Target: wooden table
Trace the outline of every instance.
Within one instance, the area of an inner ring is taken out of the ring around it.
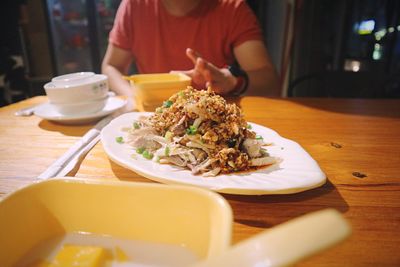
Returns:
[[[318,99],[314,98],[272,99],[247,97],[239,101],[247,120],[275,129],[280,135],[298,142],[318,162],[328,178],[328,182],[322,187],[293,195],[241,196],[223,195],[229,202],[234,212],[233,243],[247,238],[268,228],[309,212],[329,207],[339,210],[352,225],[353,233],[351,237],[336,247],[303,261],[299,266],[400,266],[400,100]],[[46,101],[46,97],[41,96],[8,106],[0,108],[0,197],[22,186],[30,183],[56,159],[61,155],[93,125],[67,126],[58,124],[35,117],[17,117],[13,115],[17,109]],[[110,161],[99,142],[88,154],[78,169],[69,175],[83,178],[151,182],[147,179]]]

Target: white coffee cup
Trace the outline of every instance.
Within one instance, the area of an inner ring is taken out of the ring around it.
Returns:
[[[60,113],[66,115],[71,115],[93,113],[103,109],[108,98],[109,88],[107,75],[95,74],[92,72],[79,72],[58,76],[53,78],[52,81],[44,85],[45,92],[49,99],[50,104]]]
[[[72,85],[81,84],[83,81],[84,80],[89,78],[95,75],[95,73],[93,72],[76,72],[78,73],[73,73],[61,75],[56,77],[52,78],[52,80],[50,81],[59,86],[67,85],[72,86]]]

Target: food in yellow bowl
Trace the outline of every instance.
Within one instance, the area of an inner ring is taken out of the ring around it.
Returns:
[[[69,179],[65,178],[56,178],[32,184],[9,195],[0,201],[0,267],[24,266],[44,260],[50,263],[54,262],[55,255],[64,245],[91,246],[113,250],[117,247],[121,248],[133,263],[145,265],[156,265],[187,266],[196,261],[220,254],[230,245],[232,214],[228,203],[218,194],[199,188],[184,186],[169,186],[158,184],[112,181],[79,179],[74,177]],[[102,250],[95,249],[91,259],[95,260],[102,255]],[[61,258],[72,256],[74,249],[70,248]]]

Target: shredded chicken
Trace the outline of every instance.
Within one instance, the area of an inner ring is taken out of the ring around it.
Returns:
[[[197,90],[190,87],[171,96],[161,107],[157,108],[155,113],[149,117],[139,119],[129,131],[128,143],[139,152],[160,163],[172,164],[190,169],[193,174],[201,174],[205,176],[215,176],[221,173],[229,173],[237,171],[247,170],[255,166],[271,165],[277,162],[276,158],[270,157],[262,147],[263,142],[256,138],[256,133],[250,130],[239,107],[234,104],[228,104],[225,99],[209,90]]]

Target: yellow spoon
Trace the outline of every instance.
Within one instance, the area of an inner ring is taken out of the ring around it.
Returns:
[[[259,267],[282,266],[287,266],[295,263],[310,255],[315,254],[332,246],[345,239],[351,232],[351,228],[340,213],[333,209],[325,209],[296,218],[265,231],[234,246],[220,255],[192,265],[191,267],[245,267],[255,266]]]

